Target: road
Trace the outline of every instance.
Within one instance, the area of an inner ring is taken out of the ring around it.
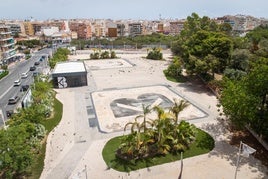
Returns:
[[[34,53],[30,59],[21,61],[16,63],[9,66],[9,73],[7,76],[0,80],[0,109],[2,109],[2,120],[0,120],[0,126],[4,125],[3,120],[3,119],[7,120],[6,111],[12,110],[13,111],[19,103],[18,103],[14,105],[8,105],[8,100],[9,98],[17,95],[21,98],[26,93],[20,91],[22,85],[29,85],[33,83],[33,71],[29,71],[29,67],[34,66],[34,63],[37,61],[44,55],[46,56],[51,54],[51,49],[43,49],[39,51]],[[44,71],[44,69],[48,67],[47,63],[47,59],[46,57],[45,61],[40,62],[40,65],[38,65],[36,70],[34,71],[40,71],[38,72]],[[23,72],[28,72],[28,77],[24,79],[21,79],[21,73],[25,73]],[[20,86],[14,86],[14,81],[19,79],[21,80],[21,84]]]

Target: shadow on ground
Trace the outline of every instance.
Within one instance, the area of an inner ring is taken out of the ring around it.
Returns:
[[[179,83],[177,86],[183,89],[183,91],[185,90],[196,93],[204,93],[210,96],[214,95],[208,87],[204,84],[200,78],[193,76],[187,76],[187,81],[183,83]]]
[[[215,140],[215,148],[209,153],[209,157],[219,157],[226,160],[235,167],[237,162],[238,153],[240,141],[242,141],[257,150],[254,154],[249,156],[248,158],[241,155],[239,165],[240,167],[247,164],[249,165],[249,169],[253,172],[260,171],[265,176],[257,176],[260,177],[264,177],[264,178],[268,176],[268,152],[263,147],[249,132],[245,131],[241,132],[242,131],[230,131],[227,126],[222,120],[219,120],[215,123],[211,123],[203,124],[200,128],[210,133]],[[255,160],[258,159],[259,161]]]

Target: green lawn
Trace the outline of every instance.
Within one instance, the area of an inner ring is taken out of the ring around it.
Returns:
[[[62,111],[63,107],[62,103],[55,98],[54,105],[54,113],[53,117],[48,119],[41,122],[45,127],[47,131],[47,134],[49,134],[51,130],[52,130],[57,126],[60,121],[62,117]],[[32,173],[30,177],[28,178],[35,179],[40,178],[40,176],[43,170],[44,164],[45,155],[46,151],[46,142],[47,138],[45,138],[44,142],[42,145],[41,151],[36,157],[34,162],[32,166]]]
[[[151,158],[149,158],[145,160],[139,160],[135,163],[131,161],[129,162],[124,161],[116,158],[115,153],[115,152],[120,144],[120,143],[122,136],[117,137],[113,138],[106,143],[102,152],[103,158],[106,163],[108,168],[112,168],[116,170],[124,172],[128,172],[157,165],[165,163],[167,163],[175,161],[180,160],[180,154],[176,155],[168,154],[164,156],[159,156]],[[187,158],[207,153],[213,149],[214,147],[214,139],[207,133],[199,129],[198,130],[198,131],[195,142],[190,145],[190,148],[183,153],[183,158]]]

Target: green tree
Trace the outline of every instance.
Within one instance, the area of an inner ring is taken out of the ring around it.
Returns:
[[[189,106],[189,103],[187,101],[181,100],[179,101],[175,99],[173,99],[174,102],[172,107],[170,108],[170,112],[172,112],[174,114],[175,118],[175,124],[179,123],[178,122],[178,117],[179,113],[185,109],[185,108]]]
[[[147,106],[143,104],[142,103],[142,108],[143,114],[141,115],[139,115],[134,119],[143,118],[143,123],[142,121],[141,128],[142,126],[144,131],[146,134],[146,132],[147,126],[146,128],[148,122],[150,125],[150,123],[151,122],[147,121],[147,116],[152,110],[150,105],[147,105]]]
[[[31,138],[31,135],[34,131],[34,125],[30,123],[24,123],[17,126],[11,127],[10,127],[6,130],[0,130],[0,164],[0,168],[3,173],[3,177],[6,178],[15,178],[20,175],[29,173],[29,168],[31,165],[33,161],[33,151],[31,146],[29,142]]]

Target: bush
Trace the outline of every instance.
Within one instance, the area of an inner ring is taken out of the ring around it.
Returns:
[[[163,58],[163,54],[162,54],[160,49],[158,48],[153,48],[151,52],[150,50],[146,58],[149,59],[158,60],[162,60]]]
[[[9,71],[5,71],[0,74],[0,79],[1,79],[9,74]]]

